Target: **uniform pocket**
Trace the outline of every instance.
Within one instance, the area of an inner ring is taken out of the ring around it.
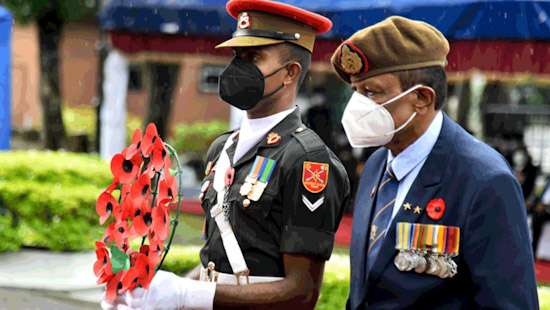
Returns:
[[[239,211],[249,216],[263,218],[267,218],[271,211],[274,200],[274,196],[266,192],[264,192],[258,201],[253,201],[247,198],[246,196],[238,195],[238,198],[234,202]]]

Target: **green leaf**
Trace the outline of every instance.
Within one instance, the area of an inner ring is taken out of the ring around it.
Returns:
[[[113,244],[110,246],[111,256],[112,272],[115,274],[120,271],[123,270],[128,270],[130,266],[130,263],[129,256],[120,250],[117,246]]]

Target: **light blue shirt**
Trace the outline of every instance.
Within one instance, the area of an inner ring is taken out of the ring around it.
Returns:
[[[391,163],[391,167],[399,183],[399,185],[392,215],[392,221],[403,204],[406,197],[413,183],[417,177],[427,158],[431,152],[440,134],[443,122],[443,115],[440,110],[425,133],[412,144],[395,157],[394,157],[389,149],[387,162]]]

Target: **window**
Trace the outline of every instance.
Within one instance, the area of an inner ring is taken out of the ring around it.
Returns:
[[[138,91],[142,90],[143,86],[143,66],[140,64],[130,64],[129,67],[128,88],[129,91]]]
[[[204,65],[201,70],[199,84],[199,90],[204,93],[217,93],[218,89],[218,85],[219,77],[224,70],[225,66],[221,65]]]

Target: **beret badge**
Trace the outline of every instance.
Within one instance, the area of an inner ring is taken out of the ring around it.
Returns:
[[[368,64],[365,55],[356,47],[352,43],[347,42],[342,45],[340,49],[340,67],[346,74],[351,75],[355,75],[364,72],[368,71]]]

